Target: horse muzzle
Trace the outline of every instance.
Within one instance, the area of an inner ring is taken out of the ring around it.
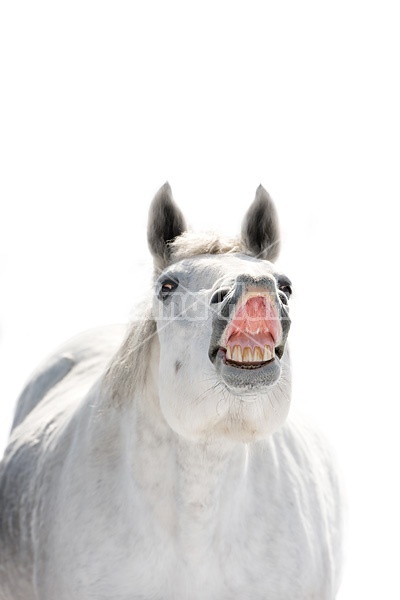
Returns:
[[[237,279],[235,286],[216,310],[213,319],[213,332],[208,356],[228,388],[237,388],[243,391],[270,387],[278,381],[281,373],[281,361],[290,325],[290,321],[286,307],[279,299],[274,279],[270,277],[255,278],[247,276],[242,276]]]

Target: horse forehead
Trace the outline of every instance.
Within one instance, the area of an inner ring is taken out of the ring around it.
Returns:
[[[268,261],[245,255],[246,254],[234,254],[212,255],[201,255],[189,259],[185,259],[174,265],[174,270],[183,272],[186,276],[189,282],[192,280],[198,283],[207,284],[212,284],[218,279],[231,279],[243,274],[258,276],[275,272],[274,266]]]

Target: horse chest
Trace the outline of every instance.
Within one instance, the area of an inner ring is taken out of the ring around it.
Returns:
[[[134,573],[131,589],[141,598],[154,598],[166,600],[231,600],[241,599],[264,600],[268,597],[283,600],[290,598],[302,599],[327,598],[323,592],[319,578],[315,576],[313,560],[304,543],[302,551],[290,547],[290,541],[282,539],[278,541],[260,535],[255,538],[246,540],[241,531],[236,538],[232,535],[223,540],[211,542],[208,548],[200,547],[188,549],[173,543],[159,544],[156,550],[151,539],[144,546],[142,555],[134,556],[130,566]],[[132,598],[129,594],[122,597],[126,600]],[[121,578],[116,577],[116,589]]]
[[[245,486],[223,484],[223,501],[206,505],[194,502],[189,506],[171,501],[167,487],[154,489],[154,494],[145,493],[143,487],[122,483],[130,480],[118,477],[118,470],[102,471],[103,486],[84,494],[90,501],[82,504],[81,499],[88,477],[78,482],[72,477],[70,484],[75,486],[74,496],[76,501],[71,502],[71,495],[62,494],[54,518],[55,538],[47,540],[44,572],[39,576],[42,582],[46,581],[41,597],[52,600],[56,597],[60,600],[85,600],[92,597],[116,600],[195,600],[266,599],[327,600],[331,598],[329,591],[329,572],[324,567],[326,550],[319,541],[316,513],[308,497],[296,505],[296,492],[288,476],[276,477],[266,464],[257,464],[249,471]],[[59,514],[69,514],[69,519],[60,525]],[[74,523],[75,535],[71,535],[70,523]],[[56,581],[54,573],[59,573],[60,580]]]
[[[235,513],[226,505],[216,525],[208,514],[197,514],[166,527],[143,506],[137,505],[133,514],[117,513],[115,505],[107,516],[107,523],[92,511],[82,511],[75,517],[79,524],[79,534],[69,538],[66,530],[62,532],[63,543],[61,547],[56,544],[46,558],[46,567],[40,578],[44,585],[41,597],[53,600],[55,596],[60,600],[85,600],[90,597],[107,598],[114,600],[209,600],[265,600],[265,598],[307,600],[314,598],[321,600],[329,597],[322,592],[315,573],[314,554],[310,550],[299,515],[288,520],[283,507],[275,506],[263,509],[262,497],[256,503]],[[105,527],[110,535],[99,535]]]
[[[172,530],[167,531],[149,520],[149,515],[144,512],[137,514],[134,523],[115,523],[114,537],[100,550],[92,547],[93,556],[97,554],[96,561],[83,560],[85,571],[76,570],[76,583],[73,592],[75,598],[102,597],[117,600],[151,599],[164,600],[233,600],[239,599],[263,600],[270,597],[276,600],[326,598],[315,573],[314,554],[308,547],[302,524],[296,519],[292,518],[290,523],[285,522],[281,508],[277,507],[268,514],[263,514],[256,505],[248,514],[237,520],[230,515],[217,526],[210,527],[206,514],[196,522],[181,523]],[[81,585],[84,579],[91,580],[85,590]],[[109,557],[116,557],[111,566]]]

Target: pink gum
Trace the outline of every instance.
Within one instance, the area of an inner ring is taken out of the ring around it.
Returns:
[[[229,343],[230,346],[239,345],[243,348],[247,346],[253,349],[257,346],[263,348],[265,344],[274,347],[281,336],[281,327],[278,313],[273,300],[268,294],[256,294],[252,293],[246,295],[233,317],[227,328],[225,335],[226,345]]]

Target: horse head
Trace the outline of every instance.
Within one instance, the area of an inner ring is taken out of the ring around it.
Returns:
[[[157,325],[158,351],[156,377],[161,409],[169,425],[179,434],[193,440],[222,437],[244,441],[259,439],[276,430],[286,419],[290,402],[290,370],[287,341],[290,324],[288,306],[292,282],[272,263],[278,256],[280,239],[276,210],[268,193],[260,186],[257,190],[255,199],[244,217],[240,238],[228,240],[206,234],[196,235],[188,232],[184,216],[173,200],[170,186],[166,183],[155,196],[150,209],[148,229],[148,243],[154,258],[155,276],[153,315]]]

